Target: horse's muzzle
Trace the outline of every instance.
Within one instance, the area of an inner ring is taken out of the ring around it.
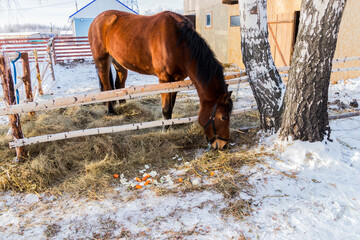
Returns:
[[[225,141],[220,139],[216,139],[212,144],[211,142],[211,147],[215,149],[226,149],[228,146],[228,141]]]

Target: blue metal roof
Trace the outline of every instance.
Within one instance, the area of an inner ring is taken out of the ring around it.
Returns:
[[[92,1],[83,7],[82,8],[71,15],[68,17],[71,18],[78,13],[90,5],[96,1],[98,0],[94,0]],[[119,3],[131,11],[136,14],[140,14],[138,13],[129,7],[118,0],[114,0]]]

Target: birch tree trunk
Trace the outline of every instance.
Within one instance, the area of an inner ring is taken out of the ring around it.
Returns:
[[[299,30],[289,72],[289,80],[285,97],[285,105],[286,105],[282,119],[281,132],[282,140],[290,136],[295,140],[310,141],[310,142],[323,141],[325,134],[330,134],[330,130],[327,110],[328,96],[328,91],[332,66],[332,61],[336,46],[339,28],[346,0],[303,0],[301,7],[301,14]]]
[[[261,129],[268,130],[275,128],[277,131],[281,124],[281,117],[283,110],[282,104],[285,93],[285,86],[277,70],[271,54],[270,47],[268,40],[267,11],[267,0],[239,0],[241,39],[241,45],[243,61],[245,65],[247,74],[249,77],[249,82],[257,104],[260,116]]]

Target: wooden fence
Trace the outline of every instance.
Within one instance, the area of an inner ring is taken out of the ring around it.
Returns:
[[[16,148],[17,158],[21,161],[25,161],[26,157],[25,146],[30,144],[34,144],[42,142],[46,142],[70,138],[84,136],[133,130],[169,125],[181,124],[196,121],[198,117],[194,117],[166,120],[162,120],[145,123],[136,123],[127,125],[83,130],[61,133],[47,135],[28,138],[24,138],[21,128],[19,113],[32,112],[43,110],[55,109],[80,105],[126,99],[163,93],[176,92],[186,90],[194,90],[195,88],[190,80],[164,84],[145,85],[104,92],[100,92],[69,97],[53,99],[48,101],[32,102],[28,102],[15,105],[14,101],[8,101],[7,106],[1,109],[0,116],[8,115],[11,126],[14,139],[9,145]],[[237,84],[247,82],[247,76],[239,77],[241,74],[233,74],[232,79],[226,80],[227,84]],[[10,89],[6,86],[13,86],[11,91],[14,95],[13,84],[9,75],[10,74],[1,76],[4,81],[3,84],[3,89]],[[4,57],[0,57],[1,63],[0,73],[10,73],[9,66]],[[250,109],[234,110],[235,115]],[[4,95],[8,95],[8,93],[4,91]]]
[[[39,136],[30,138],[24,138],[21,131],[21,126],[19,118],[19,113],[34,112],[43,110],[56,109],[95,103],[119,100],[152,95],[156,94],[182,91],[196,89],[191,81],[187,80],[179,82],[138,86],[115,90],[111,91],[92,93],[62,98],[57,98],[45,101],[33,102],[28,102],[16,105],[14,101],[14,87],[11,78],[11,72],[9,69],[9,65],[4,56],[0,57],[0,76],[3,81],[4,96],[10,96],[6,98],[7,106],[0,109],[0,116],[8,115],[14,139],[9,145],[16,148],[18,159],[25,159],[25,153],[24,146],[38,143],[58,140],[76,137],[133,130],[168,125],[181,124],[196,121],[196,117],[177,119],[155,121],[146,123],[137,123],[121,126],[83,130]],[[244,83],[248,81],[248,76],[243,76],[239,73],[225,75],[226,83],[230,85]],[[339,59],[333,61],[336,63],[359,60],[360,57],[355,57],[351,58]],[[250,109],[234,110],[234,115],[249,110]],[[281,74],[282,77],[286,77],[288,74]]]
[[[9,54],[17,51],[20,52],[32,52],[35,50],[37,51],[39,60],[43,60],[46,57],[48,49],[48,46],[50,38],[37,38],[17,39],[13,38],[15,39],[0,39],[0,52],[2,52],[6,54]],[[32,55],[30,55],[29,58],[30,61],[35,61],[35,57]]]
[[[54,64],[61,62],[74,60],[73,61],[89,59],[92,59],[91,51],[87,37],[57,37],[53,38],[41,38],[13,39],[0,39],[0,51],[6,54],[16,52],[14,51],[25,52],[32,52],[37,49],[38,58],[40,61],[46,58],[50,47],[52,52]],[[29,61],[36,61],[33,54],[29,56]]]
[[[52,40],[52,44],[54,59],[54,63],[56,64],[60,62],[63,62],[67,60],[77,60],[92,59],[92,56],[90,46],[87,37],[57,37],[53,39]]]
[[[9,65],[9,59],[4,57],[5,56],[0,56],[0,75],[3,92],[5,102],[8,106],[15,105],[16,103],[15,91],[15,87],[13,82],[12,75]],[[33,101],[33,97],[32,93],[31,84],[30,71],[29,58],[27,53],[23,53],[21,56],[23,63],[23,76],[22,80],[25,86],[27,102]],[[20,118],[19,114],[9,115],[9,120],[11,128],[11,132],[14,139],[20,139],[24,137],[21,127]],[[16,153],[19,161],[24,161],[26,154],[24,147],[16,147]],[[29,110],[30,116],[32,116],[35,114]]]

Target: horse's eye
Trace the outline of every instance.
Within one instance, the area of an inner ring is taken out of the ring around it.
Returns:
[[[228,117],[224,115],[221,117],[222,122],[223,121],[229,120],[228,119]]]

